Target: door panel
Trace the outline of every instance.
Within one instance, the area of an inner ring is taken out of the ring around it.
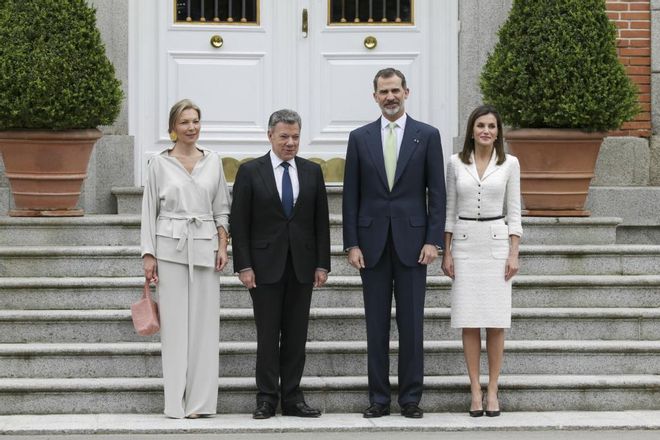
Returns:
[[[418,24],[348,22],[344,24],[329,24],[325,2],[312,2],[310,10],[310,35],[303,50],[308,62],[303,64],[298,76],[311,79],[307,85],[311,93],[299,103],[300,108],[305,110],[308,122],[307,142],[314,155],[324,159],[344,156],[346,141],[350,130],[379,118],[380,112],[373,98],[373,78],[376,72],[385,67],[394,67],[402,71],[412,89],[428,90],[422,82],[421,70],[427,67],[430,54],[424,49],[425,30]],[[412,92],[406,104],[406,111],[415,117],[423,119],[420,106],[421,102]],[[428,1],[417,1],[415,15],[428,13]],[[365,45],[366,37],[375,38],[377,45],[370,50]]]
[[[379,114],[378,108],[372,96],[372,81],[375,73],[384,66],[394,67],[402,71],[409,81],[414,80],[416,65],[418,54],[398,54],[390,53],[385,55],[366,58],[359,56],[353,56],[349,53],[340,54],[336,53],[323,53],[320,57],[320,64],[319,68],[321,80],[317,92],[320,98],[316,103],[312,103],[312,111],[309,113],[318,115],[318,119],[312,116],[312,121],[317,124],[319,131],[313,133],[314,137],[312,142],[322,142],[327,133],[340,134],[340,139],[345,140],[349,131],[377,118]],[[415,102],[407,102],[407,110],[416,114]]]
[[[236,54],[217,54],[181,52],[169,51],[167,87],[168,102],[175,102],[180,96],[190,96],[199,105],[203,112],[203,120],[205,139],[226,140],[236,136],[238,142],[247,142],[251,137],[263,143],[264,125],[262,116],[268,111],[264,104],[267,89],[266,60],[266,53]],[[160,121],[159,132],[167,132],[167,119]],[[240,103],[248,100],[250,105],[230,105],[230,103]],[[238,134],[245,138],[241,141]]]

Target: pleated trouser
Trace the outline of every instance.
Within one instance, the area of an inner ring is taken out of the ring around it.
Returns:
[[[217,410],[219,365],[219,274],[209,267],[194,266],[193,282],[190,280],[187,265],[158,260],[159,285],[158,290],[161,325],[162,363],[165,402],[164,409],[165,415],[175,418],[182,418],[192,414],[215,414]]]

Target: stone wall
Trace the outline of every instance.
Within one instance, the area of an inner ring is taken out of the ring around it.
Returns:
[[[459,0],[459,9],[460,30],[459,39],[459,67],[458,90],[459,137],[454,143],[454,152],[459,151],[462,147],[466,121],[472,110],[482,102],[479,81],[481,70],[487,59],[489,53],[497,42],[497,31],[506,19],[513,0]]]
[[[652,34],[651,70],[652,100],[652,135],[650,147],[650,178],[649,180],[651,185],[660,186],[660,0],[651,0],[651,18],[652,22],[651,26]]]
[[[89,4],[96,8],[97,24],[106,47],[106,54],[115,67],[116,77],[121,81],[124,94],[124,100],[120,114],[112,126],[99,127],[104,131],[104,136],[97,144],[91,159],[80,205],[88,214],[117,213],[116,201],[111,192],[112,187],[121,186],[133,186],[134,180],[133,137],[128,135],[128,61],[129,57],[128,4],[127,0],[88,0]]]
[[[617,135],[643,137],[649,138],[651,133],[651,23],[650,0],[607,0],[606,4],[608,16],[617,28],[617,53],[631,80],[637,85],[639,92],[640,113],[631,121],[624,123],[620,129],[612,134]]]

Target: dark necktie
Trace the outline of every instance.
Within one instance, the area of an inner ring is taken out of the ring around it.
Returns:
[[[293,189],[289,172],[290,163],[286,162],[282,162],[281,165],[283,167],[282,186],[282,203],[284,212],[287,217],[290,218],[292,214],[294,204],[293,197]]]

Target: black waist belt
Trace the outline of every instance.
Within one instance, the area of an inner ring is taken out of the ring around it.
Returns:
[[[492,221],[502,219],[506,216],[502,215],[499,215],[501,216],[492,217],[472,218],[459,216],[458,218],[461,220],[474,221]]]

